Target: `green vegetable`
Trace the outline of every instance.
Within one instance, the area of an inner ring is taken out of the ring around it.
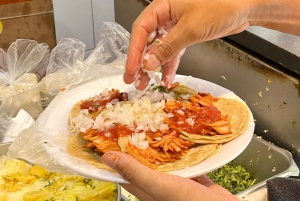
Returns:
[[[64,190],[68,190],[70,188],[67,184],[63,189]]]
[[[153,89],[153,91],[157,90],[164,93],[169,93],[169,92],[165,86],[155,86]]]
[[[93,105],[92,107],[95,109],[96,109],[100,106],[98,105]]]
[[[49,181],[48,180],[48,184],[43,187],[48,187],[52,185],[54,183]]]
[[[157,39],[152,43],[159,44],[161,43],[161,41]]]
[[[83,181],[86,185],[90,185],[90,184],[92,180],[90,179],[85,178]]]
[[[208,177],[217,184],[223,187],[229,191],[233,194],[236,194],[248,188],[256,183],[256,179],[254,179],[252,175],[243,167],[239,165],[238,166],[235,162],[231,162],[214,171],[207,174]]]

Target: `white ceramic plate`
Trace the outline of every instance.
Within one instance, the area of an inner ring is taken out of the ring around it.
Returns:
[[[39,131],[36,135],[38,142],[41,138],[48,139],[45,150],[49,156],[43,156],[43,160],[47,161],[48,168],[64,168],[86,177],[103,180],[121,183],[127,182],[118,174],[110,171],[95,168],[84,161],[70,156],[66,151],[66,140],[57,140],[57,136],[68,136],[72,135],[69,130],[69,114],[73,105],[82,100],[100,93],[106,88],[110,89],[113,88],[118,89],[121,91],[129,91],[134,90],[133,85],[127,85],[122,82],[122,74],[118,74],[99,80],[92,81],[65,92],[65,93],[59,101],[59,104],[54,102],[49,105],[54,104],[56,105],[51,107],[51,111],[44,111],[49,114],[44,114],[39,121],[44,121],[38,129]],[[219,152],[197,165],[180,170],[168,172],[169,174],[178,175],[184,177],[191,178],[208,173],[222,166],[236,158],[247,146],[251,139],[254,131],[254,123],[252,114],[246,130],[237,138],[223,145]],[[215,96],[230,98],[238,98],[234,93],[222,87],[207,81],[191,77],[176,75],[175,80],[202,92],[208,92]],[[41,163],[40,161],[36,160],[30,161],[36,163]],[[56,140],[51,141],[51,137],[53,138],[54,135]]]

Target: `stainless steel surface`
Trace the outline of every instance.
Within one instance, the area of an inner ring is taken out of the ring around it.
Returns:
[[[178,74],[189,75],[213,82],[231,90],[246,101],[252,112],[256,121],[256,126],[255,133],[267,140],[291,152],[298,166],[300,166],[300,140],[299,136],[300,132],[300,90],[299,77],[288,75],[281,71],[270,60],[265,60],[223,40],[214,40],[208,42],[195,44],[195,45],[188,47],[182,59],[178,70]],[[116,21],[129,31],[133,22],[140,13],[148,4],[143,0],[115,0],[115,7]]]
[[[300,50],[299,46],[300,42],[300,37],[298,36],[288,34],[273,30],[261,27],[250,27],[246,30],[258,36],[259,37],[264,39],[272,43],[277,46],[278,46],[287,51],[300,57]]]
[[[246,168],[250,173],[254,175],[258,183],[247,189],[235,195],[240,197],[249,194],[258,190],[265,186],[267,180],[277,177],[282,177],[286,178],[292,176],[299,176],[299,169],[296,164],[292,157],[291,153],[274,145],[273,144],[255,136],[254,136],[251,141],[247,148],[234,160],[237,164],[242,166]]]
[[[7,155],[8,150],[10,143],[0,143],[0,156]],[[122,201],[121,188],[122,187],[118,184],[117,183],[118,196],[116,201]]]

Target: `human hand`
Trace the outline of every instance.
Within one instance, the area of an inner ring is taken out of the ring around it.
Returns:
[[[218,200],[227,201],[238,201],[237,198],[225,189],[218,185],[213,183],[210,179],[205,176],[202,176],[193,180],[156,171],[149,168],[141,163],[131,156],[117,151],[106,152],[102,157],[102,161],[116,171],[126,180],[131,184],[121,184],[125,189],[137,197],[142,201],[182,201],[190,200],[188,201],[214,201]]]
[[[130,43],[127,57],[126,70],[124,74],[124,79],[125,83],[133,83],[138,76],[139,80],[136,84],[137,89],[143,89],[147,86],[150,79],[148,75],[141,69],[142,65],[147,70],[154,70],[164,64],[162,79],[168,88],[172,82],[178,67],[182,55],[186,47],[195,43],[214,39],[241,32],[249,26],[248,18],[249,12],[249,2],[245,1],[225,0],[214,0],[210,1],[202,0],[154,0],[140,15],[136,20],[132,27]],[[148,51],[146,47],[153,42],[158,37],[162,43],[153,45]],[[143,59],[146,52],[148,58]],[[157,34],[158,31],[162,31],[162,34]],[[168,33],[167,36],[164,32],[165,29]]]

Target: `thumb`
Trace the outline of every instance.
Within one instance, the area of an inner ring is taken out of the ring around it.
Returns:
[[[115,151],[105,152],[102,157],[102,161],[107,165],[116,171],[126,180],[131,184],[130,188],[132,193],[141,198],[143,197],[145,198],[145,194],[153,199],[145,199],[147,200],[166,200],[164,201],[172,200],[176,200],[174,196],[169,194],[166,188],[170,188],[170,183],[173,183],[172,175],[165,174],[161,172],[153,170],[148,167],[144,165],[136,159],[129,155],[121,152]],[[171,199],[166,199],[167,197],[171,197]],[[167,191],[162,191],[163,188]]]
[[[209,190],[205,187],[189,179],[167,174],[157,171],[151,169],[144,165],[140,162],[131,156],[127,154],[121,152],[115,151],[110,151],[103,154],[102,161],[107,165],[116,171],[126,180],[131,183],[131,187],[135,187],[141,191],[146,192],[147,196],[151,197],[151,200],[162,200],[166,201],[181,200],[221,200],[216,198],[216,194]],[[195,197],[198,193],[201,197]],[[138,191],[135,191],[135,192],[138,197]],[[178,189],[180,189],[180,194],[178,190]]]
[[[129,155],[121,152],[115,151],[110,151],[105,153],[104,153],[102,157],[102,162],[113,169],[121,175],[125,180],[129,182],[133,185],[138,186],[143,185],[149,182],[151,178],[155,177],[158,172],[155,171],[144,165],[136,159]]]
[[[191,45],[196,42],[197,42],[197,38],[192,36],[195,36],[195,34],[191,34],[191,32],[187,26],[188,23],[186,22],[185,17],[182,17],[174,27],[164,38],[160,39],[160,43],[152,45],[152,46],[147,53],[148,55],[146,60],[144,57],[144,61],[143,66],[144,66],[146,70],[154,70],[158,68],[159,66],[163,65],[179,54],[181,50],[185,49],[187,46]]]

